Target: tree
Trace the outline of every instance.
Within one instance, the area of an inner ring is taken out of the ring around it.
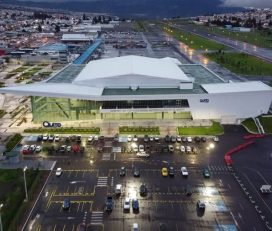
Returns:
[[[37,30],[40,32],[42,32],[42,28],[40,24],[39,23]]]
[[[60,32],[60,26],[57,24],[55,27],[55,32],[58,33]]]

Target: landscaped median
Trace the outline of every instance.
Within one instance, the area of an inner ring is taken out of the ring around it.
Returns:
[[[75,134],[73,133],[82,134],[100,134],[100,128],[98,127],[90,127],[86,128],[82,127],[63,127],[59,128],[33,128],[25,129],[24,132],[27,133],[34,133],[41,134],[46,133],[67,134]]]
[[[224,129],[222,125],[218,122],[213,122],[211,126],[200,126],[182,127],[178,127],[178,134],[181,135],[221,135],[224,133]]]
[[[259,133],[258,129],[253,119],[251,118],[249,118],[245,120],[242,122],[242,124],[246,129],[248,132],[256,134]]]
[[[128,134],[145,135],[159,135],[160,133],[160,131],[159,127],[155,126],[156,127],[144,127],[138,126],[140,127],[128,126],[121,126],[123,127],[119,127],[119,133],[122,134]]]
[[[266,133],[272,134],[272,116],[262,116],[258,117],[258,118],[261,124],[262,125],[265,132]]]
[[[1,208],[1,212],[3,225],[3,230],[12,231],[17,230],[20,225],[23,221],[28,207],[30,204],[24,201],[25,197],[25,193],[23,175],[23,169],[0,169],[0,202],[3,203],[3,208]],[[34,195],[43,179],[45,179],[49,172],[30,169],[26,170],[26,180],[28,192],[29,201],[32,201],[34,199]]]

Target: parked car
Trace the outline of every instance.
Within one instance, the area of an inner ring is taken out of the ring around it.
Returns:
[[[181,136],[178,135],[176,138],[177,143],[178,142],[181,142],[182,141]]]
[[[67,145],[62,145],[59,150],[60,152],[64,153],[66,150]]]
[[[47,141],[48,139],[48,134],[46,132],[44,135],[43,133],[42,141]]]
[[[187,185],[185,189],[185,194],[188,196],[192,195],[193,191],[190,185]]]
[[[50,142],[53,142],[55,137],[54,136],[53,134],[50,134],[48,138],[49,143]]]
[[[115,194],[118,195],[116,196],[121,195],[122,191],[122,185],[121,184],[117,184],[115,188]]]
[[[171,136],[171,142],[175,143],[176,141],[176,137],[175,136]]]
[[[205,178],[209,178],[210,176],[210,172],[208,168],[204,168],[203,171],[203,175]]]
[[[186,146],[186,151],[187,153],[191,153],[191,151],[192,151],[190,146]]]
[[[93,135],[89,136],[87,140],[89,144],[90,143],[93,141],[94,137],[92,136]]]
[[[137,142],[138,140],[138,139],[137,135],[134,135],[133,140],[133,142]]]
[[[39,142],[41,142],[43,139],[43,135],[38,135],[37,140]]]
[[[130,209],[130,198],[125,198],[124,205],[123,207],[125,211],[129,211]]]
[[[215,142],[219,142],[219,137],[215,136],[214,138],[213,136],[213,141]]]
[[[55,142],[59,142],[60,141],[60,137],[59,134],[56,134],[55,136],[55,140],[54,138]]]
[[[148,135],[144,135],[144,142],[148,142],[149,140],[149,139]]]
[[[72,148],[71,146],[67,146],[66,149],[67,152],[70,152]]]
[[[182,142],[187,142],[187,138],[186,137],[182,137]]]
[[[164,166],[161,170],[162,176],[166,177],[167,175],[168,177],[168,169],[165,167]]]
[[[30,146],[29,150],[32,154],[36,149],[36,145],[34,144],[33,144],[31,145]]]
[[[107,196],[105,204],[106,207],[106,211],[112,211],[113,207],[113,200],[112,196]]]
[[[77,135],[76,138],[76,140],[79,144],[81,142],[82,136],[81,135]]]
[[[124,166],[120,168],[119,175],[121,176],[125,176],[126,172],[126,171]]]
[[[200,137],[195,137],[194,139],[196,143],[199,143],[201,141]]]
[[[159,141],[159,136],[156,135],[154,138],[155,141]]]
[[[191,143],[192,141],[192,137],[187,137],[187,142]]]
[[[152,141],[150,142],[154,141],[154,137],[153,136],[149,136],[149,141]]]
[[[134,177],[140,177],[140,170],[138,168],[134,168],[134,169],[133,173]]]
[[[132,148],[133,152],[138,152],[139,150],[138,145],[135,144],[135,146],[134,144]]]
[[[181,167],[181,174],[184,176],[188,176],[189,175],[186,167]]]
[[[21,150],[21,153],[24,154],[29,154],[30,152],[30,146],[28,145],[24,145]]]
[[[139,145],[139,152],[144,152],[144,145]]]
[[[70,200],[67,198],[65,198],[63,202],[63,205],[62,206],[63,210],[69,210],[70,206]]]
[[[133,223],[132,227],[132,231],[139,231],[140,230],[139,227],[138,223]]]
[[[132,140],[132,136],[130,135],[128,135],[127,140],[129,142],[133,141]]]
[[[139,152],[135,155],[138,157],[150,157],[149,153],[148,155],[144,150],[143,152]]]
[[[98,139],[99,139],[97,135],[94,136],[94,141],[98,141]]]
[[[197,152],[197,148],[193,146],[192,149],[192,153],[196,154]]]
[[[181,145],[180,147],[180,151],[183,153],[185,153],[185,146]]]
[[[170,166],[169,169],[169,176],[174,176],[175,172],[174,167]]]
[[[173,145],[168,145],[169,152],[174,152],[174,148]]]
[[[165,138],[165,142],[170,142],[171,140],[170,136],[168,135],[166,135]]]
[[[206,142],[206,137],[201,137],[201,141],[204,142]]]
[[[42,148],[42,146],[37,146],[35,151],[38,153],[39,152],[41,152]]]
[[[205,209],[205,203],[203,201],[199,200],[197,202],[197,207],[200,209]]]
[[[132,205],[133,211],[138,211],[139,209],[139,202],[137,198],[133,198],[132,201]]]
[[[139,192],[141,196],[143,196],[147,195],[147,188],[145,184],[141,184],[140,189],[139,187]]]
[[[60,176],[62,175],[62,169],[61,168],[57,168],[55,175],[59,177]]]

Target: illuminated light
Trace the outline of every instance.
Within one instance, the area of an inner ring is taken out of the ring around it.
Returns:
[[[210,149],[213,149],[215,147],[214,143],[210,143],[209,146]]]
[[[130,187],[128,191],[129,198],[131,199],[136,198],[137,194],[136,190],[134,188]]]
[[[133,142],[132,144],[131,142],[131,148],[136,148],[137,146],[137,144]]]
[[[94,161],[92,160],[90,160],[90,165],[93,165]]]

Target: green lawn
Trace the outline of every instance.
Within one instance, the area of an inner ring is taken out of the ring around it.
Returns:
[[[271,31],[266,32],[257,30],[250,32],[245,33],[243,32],[235,32],[228,30],[224,28],[214,27],[202,27],[214,34],[221,35],[222,35],[229,38],[245,42],[255,45],[259,47],[270,48],[271,50],[272,46],[272,36]]]
[[[163,27],[164,31],[170,35],[174,37],[178,40],[187,45],[191,48],[197,50],[211,50],[215,51],[218,50],[222,50],[226,49],[226,46],[223,45],[205,38],[198,36],[188,32],[183,31],[168,27]]]
[[[159,127],[144,127],[122,126],[124,127],[119,127],[119,133],[122,134],[129,134],[133,135],[137,134],[142,135],[158,135],[160,134],[160,130]]]
[[[25,129],[24,132],[27,133],[36,133],[41,134],[46,133],[51,134],[49,133],[67,134],[98,134],[100,133],[100,129],[99,127],[95,127],[81,128],[82,127],[75,128],[71,127],[71,128],[66,127],[64,128],[60,127],[62,128],[33,128]]]
[[[260,121],[260,123],[261,123],[263,127],[265,132],[268,133],[272,133],[272,117],[258,117]]]
[[[202,126],[184,127],[178,127],[178,131],[179,135],[220,135],[224,133],[224,129],[221,125],[221,124],[217,122],[213,122],[212,126],[206,127],[207,126]]]
[[[208,58],[212,60],[233,72],[237,74],[247,75],[251,75],[256,76],[256,75],[267,76],[271,76],[272,74],[272,67],[271,63],[269,63],[253,56],[243,53],[233,53],[219,52],[215,52],[213,53],[207,53],[205,54]]]
[[[12,151],[13,148],[21,141],[22,137],[21,135],[17,133],[17,134],[14,135],[10,138],[9,139],[6,145],[6,149],[8,152]]]
[[[5,83],[0,81],[0,88],[5,87]]]
[[[242,122],[242,125],[246,127],[250,132],[255,133],[259,133],[258,129],[253,119],[251,118],[249,118],[245,120]]]

